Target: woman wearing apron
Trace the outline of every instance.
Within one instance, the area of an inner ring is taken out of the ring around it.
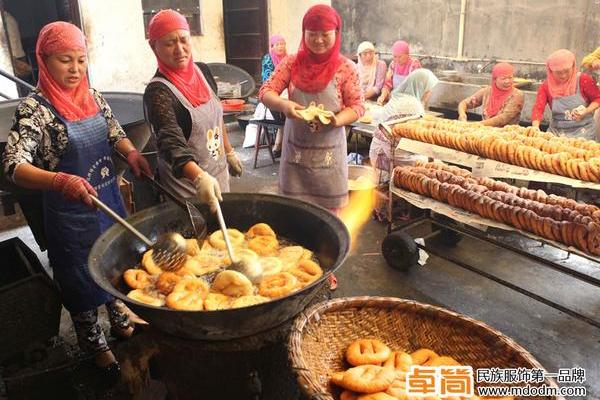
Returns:
[[[191,52],[191,40],[189,26],[185,17],[173,10],[163,10],[156,14],[149,23],[148,32],[150,45],[156,56],[158,64],[158,70],[147,87],[144,96],[144,100],[149,120],[156,135],[159,152],[158,169],[162,183],[174,193],[185,198],[196,195],[200,202],[208,204],[213,213],[216,209],[216,202],[222,200],[220,191],[229,191],[229,179],[228,170],[234,176],[240,176],[242,172],[241,162],[229,142],[223,121],[223,111],[219,100],[216,96],[216,85],[207,67],[202,64],[198,67],[194,64]]]
[[[594,112],[600,105],[600,90],[589,75],[577,72],[575,55],[567,49],[561,49],[551,54],[546,62],[547,78],[539,88],[532,114],[532,126],[539,127],[545,107],[548,104],[552,112],[552,118],[550,124],[549,131],[555,134],[571,137],[581,137],[586,139],[595,140],[595,123],[593,117]]]
[[[409,43],[400,40],[394,43],[391,50],[392,51],[393,59],[389,66],[384,85],[380,95],[377,100],[378,105],[383,105],[388,99],[392,90],[396,89],[407,77],[410,73],[417,69],[421,68],[421,64],[417,59],[413,59],[410,55]]]
[[[356,67],[352,62],[340,54],[341,19],[334,9],[325,5],[317,5],[310,8],[305,15],[302,23],[303,35],[298,54],[288,56],[279,64],[271,77],[260,89],[259,98],[270,109],[283,112],[287,117],[284,129],[284,139],[279,175],[279,189],[282,194],[299,198],[322,206],[336,212],[348,203],[348,172],[346,160],[347,151],[344,127],[355,121],[365,112]],[[313,131],[300,116],[297,111],[308,106],[312,101],[335,113],[330,125],[318,125]],[[289,101],[278,96],[285,88],[289,91]]]
[[[134,332],[127,315],[115,299],[95,284],[89,275],[87,261],[89,250],[100,234],[113,224],[104,213],[93,209],[90,195],[95,195],[121,215],[126,216],[111,158],[112,147],[126,156],[136,176],[140,176],[140,170],[151,173],[149,165],[128,139],[100,93],[89,88],[86,74],[87,66],[85,37],[78,27],[65,22],[55,22],[45,26],[41,31],[36,45],[36,56],[39,67],[38,87],[18,105],[3,159],[6,176],[20,187],[43,190],[44,221],[50,265],[53,270],[53,276],[60,289],[64,306],[70,312],[81,350],[94,358],[95,364],[112,377],[118,376],[119,367],[98,322],[98,306],[106,304],[113,334],[117,336],[128,337]]]

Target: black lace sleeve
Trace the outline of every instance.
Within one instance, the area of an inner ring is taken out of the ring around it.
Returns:
[[[186,138],[177,118],[178,101],[172,95],[169,89],[163,84],[159,82],[152,82],[147,87],[144,94],[144,102],[147,112],[147,117],[152,127],[157,139],[157,145],[160,157],[164,160],[171,166],[173,174],[179,178],[183,177],[183,167],[190,161],[198,161],[193,151],[187,144]]]

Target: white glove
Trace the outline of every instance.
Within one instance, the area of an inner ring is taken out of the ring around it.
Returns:
[[[232,149],[229,153],[226,154],[228,166],[228,169],[231,176],[237,177],[241,177],[243,169],[242,164],[236,152]]]
[[[218,181],[213,177],[204,171],[198,175],[194,182],[196,190],[196,196],[200,202],[208,204],[212,213],[216,212],[217,204],[218,201],[222,201],[221,190]]]

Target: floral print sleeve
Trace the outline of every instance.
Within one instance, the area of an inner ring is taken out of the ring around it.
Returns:
[[[121,139],[126,138],[126,134],[118,121],[115,117],[110,107],[104,98],[98,90],[92,89],[93,96],[108,124],[108,138],[111,146],[113,146],[121,140]]]
[[[67,146],[66,128],[47,107],[43,105],[31,94],[17,105],[12,126],[9,132],[6,147],[2,158],[5,175],[9,180],[13,181],[16,168],[21,164],[28,163],[47,170],[53,170],[58,163],[62,154]],[[36,90],[34,94],[40,94]]]
[[[12,126],[9,132],[6,147],[1,159],[5,175],[10,181],[14,181],[14,173],[20,164],[29,163],[37,167],[50,171],[55,170],[68,145],[68,136],[66,126],[47,106],[41,103],[34,95],[41,96],[39,91],[35,90],[18,104],[15,113]],[[93,95],[108,123],[108,139],[112,146],[126,136],[122,128],[116,119],[104,98],[97,91],[92,90]]]
[[[339,89],[338,95],[341,96],[341,102],[344,107],[352,108],[357,114],[358,118],[362,117],[365,111],[363,94],[360,88],[359,77],[357,69],[354,63],[348,59],[344,59],[337,72],[336,71],[337,86]]]

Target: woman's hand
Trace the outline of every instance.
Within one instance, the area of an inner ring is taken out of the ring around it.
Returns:
[[[584,106],[581,105],[571,111],[571,116],[573,120],[578,121],[582,120],[587,114],[588,113],[588,109]]]
[[[242,164],[237,154],[234,149],[231,149],[226,155],[228,165],[228,169],[231,176],[237,177],[241,177],[243,170]]]
[[[285,100],[285,101],[281,109],[281,110],[287,118],[297,119],[301,119],[302,118],[297,112],[297,110],[301,110],[305,108],[301,105],[293,101],[289,100]]]
[[[592,62],[591,67],[593,70],[597,70],[600,69],[600,60],[596,60]]]
[[[96,191],[87,180],[79,176],[60,172],[54,176],[52,183],[52,189],[61,193],[68,201],[75,202],[79,201],[93,208],[93,203],[90,195],[98,196]]]
[[[461,121],[467,121],[468,117],[467,119],[467,114],[463,112],[459,112],[458,120]]]
[[[385,93],[382,93],[377,99],[377,104],[381,106],[385,103],[386,99],[386,97]]]
[[[200,202],[208,205],[212,213],[215,213],[217,208],[217,202],[222,200],[222,198],[220,186],[217,180],[205,171],[203,171],[195,178],[194,183],[196,190],[196,196]]]
[[[130,151],[127,155],[127,161],[132,171],[136,178],[140,178],[142,176],[142,172],[147,176],[153,176],[151,168],[147,160],[138,150],[135,149]]]

